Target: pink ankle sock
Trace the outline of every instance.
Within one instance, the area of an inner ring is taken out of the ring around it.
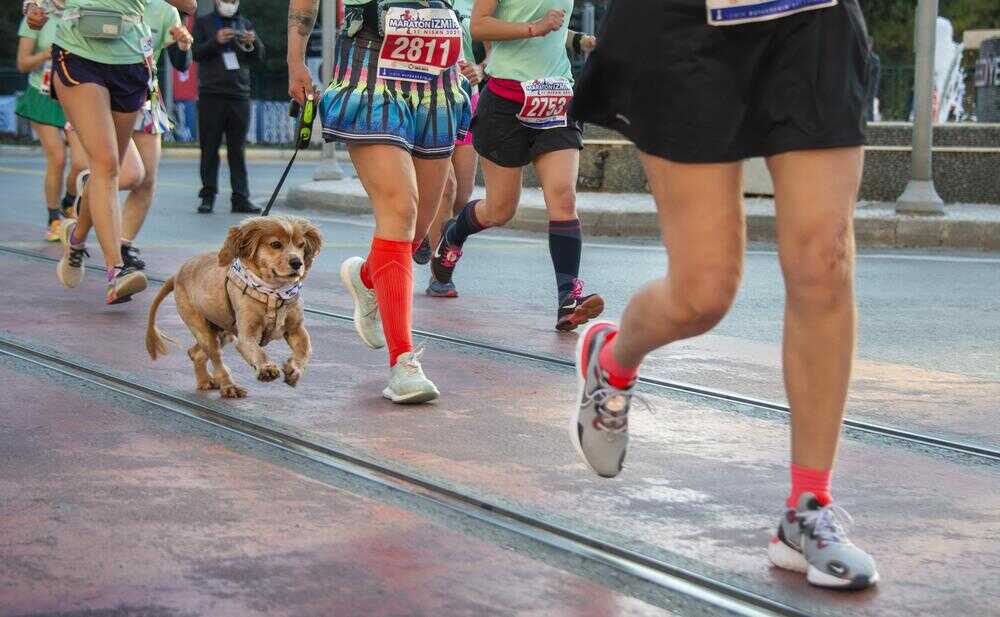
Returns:
[[[620,389],[626,389],[633,383],[638,374],[638,367],[626,367],[619,364],[615,359],[612,352],[614,341],[617,336],[617,331],[608,336],[607,340],[600,352],[599,357],[599,365],[608,375],[608,382],[613,386]]]
[[[791,468],[791,489],[786,503],[789,508],[796,508],[801,495],[806,492],[813,493],[821,505],[825,506],[832,502],[832,498],[830,494],[830,489],[832,470],[819,470],[801,467],[792,463]]]

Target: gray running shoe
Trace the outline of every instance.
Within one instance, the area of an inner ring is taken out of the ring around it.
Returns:
[[[634,389],[618,389],[608,383],[607,377],[600,368],[598,359],[601,350],[610,334],[617,330],[611,322],[595,322],[588,326],[580,335],[575,356],[579,383],[578,394],[571,417],[570,430],[571,439],[582,459],[600,476],[609,478],[617,476],[622,470],[628,444],[628,416]]]
[[[368,289],[363,283],[360,276],[361,268],[364,263],[364,259],[355,256],[348,259],[342,263],[340,274],[342,282],[352,296],[354,304],[353,318],[356,331],[364,343],[372,349],[378,349],[385,346],[384,334],[382,328],[379,310],[374,290]]]
[[[433,275],[430,278],[428,286],[426,290],[426,294],[431,297],[448,298],[455,298],[459,295],[454,282],[443,283],[439,282]]]
[[[60,237],[64,250],[63,254],[57,265],[57,276],[60,282],[67,288],[74,288],[78,286],[84,277],[85,271],[84,265],[86,257],[90,257],[84,244],[72,245],[70,240],[77,224],[76,220],[68,218],[60,228]]]
[[[823,508],[812,493],[804,493],[800,498],[797,509],[788,509],[768,547],[768,557],[773,564],[781,568],[806,573],[808,582],[821,587],[848,590],[861,590],[877,584],[879,577],[873,558],[861,549],[852,544],[847,537],[842,522],[851,523],[850,515],[840,507],[831,503]]]
[[[383,392],[384,397],[398,404],[415,404],[428,402],[438,398],[440,393],[434,383],[427,378],[424,374],[419,360],[423,353],[423,349],[398,355],[396,366],[391,367],[390,382]]]
[[[106,296],[106,304],[111,305],[119,304],[131,301],[133,295],[145,290],[148,285],[147,277],[142,271],[131,267],[123,267],[118,269],[114,277],[108,281]]]

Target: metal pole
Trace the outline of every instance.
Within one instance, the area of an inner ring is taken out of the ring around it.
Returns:
[[[321,7],[322,33],[322,47],[321,88],[325,88],[332,78],[337,25],[337,0],[322,0]],[[324,142],[320,161],[314,172],[313,177],[315,181],[330,180],[339,180],[343,178],[344,174],[336,158],[336,148],[334,142]]]
[[[919,0],[917,5],[916,26],[916,66],[914,104],[914,120],[912,146],[911,178],[901,196],[897,199],[896,212],[903,214],[944,215],[943,203],[934,186],[932,159],[933,126],[932,105],[936,28],[938,9],[938,0]]]

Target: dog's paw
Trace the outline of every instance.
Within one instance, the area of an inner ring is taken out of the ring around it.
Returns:
[[[268,362],[262,366],[257,370],[257,380],[264,382],[269,382],[278,378],[280,374],[280,370],[276,364],[272,362]]]
[[[197,384],[197,390],[216,390],[220,388],[219,383],[213,379],[208,379]]]
[[[247,390],[234,384],[221,386],[220,393],[222,398],[244,398],[247,394]]]
[[[288,385],[294,387],[296,386],[302,374],[301,370],[295,366],[291,359],[288,359],[283,366],[284,378],[284,382]]]

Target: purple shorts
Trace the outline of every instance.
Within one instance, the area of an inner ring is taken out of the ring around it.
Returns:
[[[110,95],[111,109],[116,112],[129,113],[139,111],[148,98],[149,71],[145,63],[117,65],[100,63],[78,56],[53,44],[52,53],[53,68],[62,83],[51,88],[51,97],[57,99],[57,88],[64,86],[73,87],[82,83],[92,83],[107,89]]]

